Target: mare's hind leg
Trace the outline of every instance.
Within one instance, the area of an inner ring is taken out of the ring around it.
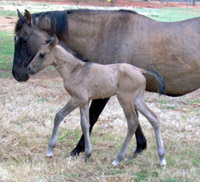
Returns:
[[[56,144],[57,134],[59,126],[61,122],[64,118],[66,116],[76,108],[79,106],[71,99],[56,115],[54,119],[54,126],[53,130],[49,143],[47,154],[48,157],[52,157],[53,155],[53,150]]]
[[[144,102],[142,97],[138,97],[135,101],[135,106],[141,114],[143,114],[151,124],[154,130],[156,136],[157,146],[158,153],[160,160],[161,167],[166,165],[165,154],[163,142],[161,133],[160,128],[159,120],[158,119],[156,115],[148,108]]]
[[[133,104],[130,103],[130,100],[129,102],[125,102],[121,99],[118,97],[119,102],[123,109],[125,116],[127,120],[128,129],[127,130],[127,134],[125,140],[121,149],[117,157],[113,162],[112,165],[114,166],[118,165],[120,161],[124,159],[126,150],[128,145],[130,142],[133,135],[135,131],[138,126],[138,121]]]

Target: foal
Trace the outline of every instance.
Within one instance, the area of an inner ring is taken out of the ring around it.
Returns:
[[[64,80],[64,87],[71,97],[70,101],[56,114],[54,121],[54,126],[47,153],[49,157],[53,156],[53,148],[55,147],[58,129],[61,122],[71,111],[78,107],[80,108],[81,118],[81,125],[84,136],[85,144],[85,153],[84,158],[86,162],[92,153],[92,151],[89,133],[89,101],[101,98],[108,98],[114,95],[116,95],[126,117],[128,126],[127,136],[126,137],[123,145],[117,157],[112,163],[114,166],[119,164],[119,163],[125,156],[126,149],[139,123],[135,110],[136,109],[144,115],[153,127],[156,137],[158,154],[160,159],[160,163],[163,167],[166,165],[164,149],[159,123],[157,116],[148,108],[144,102],[143,97],[146,85],[146,80],[142,73],[148,73],[154,76],[159,81],[159,92],[163,93],[165,89],[164,81],[161,76],[154,72],[140,69],[128,64],[118,64],[102,65],[94,63],[83,62],[77,58],[61,46],[59,45],[56,37],[52,37],[46,44],[41,46],[32,61],[28,67],[29,74],[34,74],[49,65],[54,65]]]

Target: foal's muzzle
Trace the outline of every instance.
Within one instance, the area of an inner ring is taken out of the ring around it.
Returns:
[[[27,68],[28,73],[32,75],[34,75],[36,72],[34,68],[33,68],[30,64]]]

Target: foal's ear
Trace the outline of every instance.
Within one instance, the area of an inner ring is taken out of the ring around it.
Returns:
[[[55,35],[53,36],[47,41],[46,41],[49,45],[49,46],[53,48],[55,46],[58,44],[58,40],[56,36]]]
[[[29,11],[25,9],[24,16],[26,19],[29,25],[31,24],[31,15]]]
[[[24,17],[23,16],[19,10],[20,9],[17,9],[18,17],[20,18]]]

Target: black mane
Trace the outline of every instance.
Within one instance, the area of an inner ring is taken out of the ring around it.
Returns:
[[[37,13],[32,14],[33,23],[36,24],[36,19],[37,17],[40,25],[43,21],[45,17],[49,17],[51,25],[51,28],[52,32],[56,33],[57,35],[61,35],[66,32],[67,32],[68,26],[67,16],[67,12],[66,10],[64,11],[49,11],[45,12]]]
[[[33,24],[36,24],[36,20],[38,17],[39,25],[42,24],[42,23],[45,18],[45,17],[49,17],[51,25],[52,34],[56,33],[57,36],[61,36],[68,31],[68,22],[67,15],[70,14],[78,12],[103,12],[101,11],[110,12],[118,12],[125,13],[125,12],[137,14],[135,11],[125,10],[122,9],[118,10],[96,10],[84,9],[81,9],[77,10],[73,10],[55,11],[49,11],[45,12],[35,13],[30,16],[32,16]],[[26,19],[27,18],[21,17],[17,22],[15,28],[15,33],[21,28],[23,24],[27,22]]]

